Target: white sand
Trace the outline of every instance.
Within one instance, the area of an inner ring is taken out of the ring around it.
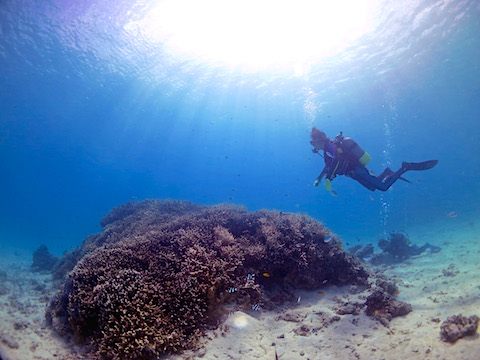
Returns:
[[[480,338],[478,334],[458,340],[455,344],[442,342],[439,336],[440,324],[449,316],[461,313],[466,316],[480,314],[480,237],[472,226],[461,231],[447,230],[433,238],[433,234],[420,228],[416,234],[409,232],[413,242],[420,245],[427,241],[442,247],[441,253],[422,255],[399,265],[382,268],[388,276],[396,281],[400,291],[398,299],[410,303],[414,311],[404,317],[393,318],[388,328],[364,315],[341,315],[339,319],[326,326],[324,321],[337,315],[334,310],[340,300],[354,301],[359,295],[350,295],[347,288],[328,288],[325,295],[314,292],[298,292],[300,303],[281,312],[296,321],[279,320],[279,312],[252,311],[247,313],[236,312],[230,315],[226,323],[216,330],[209,333],[204,346],[200,350],[166,358],[170,360],[193,359],[211,360],[216,359],[257,359],[274,360],[276,351],[280,360],[373,359],[417,359],[480,360]],[[48,276],[30,273],[29,257],[16,258],[6,258],[0,261],[0,269],[7,273],[6,294],[0,295],[0,354],[3,360],[58,359],[73,360],[83,359],[64,344],[62,340],[54,336],[45,323],[44,313],[48,298],[52,292]],[[307,327],[305,336],[294,332],[303,325]]]

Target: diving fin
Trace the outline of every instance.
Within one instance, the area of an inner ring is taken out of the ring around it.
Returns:
[[[430,169],[437,165],[438,164],[438,160],[432,160],[428,161],[416,163],[412,163],[404,162],[402,164],[402,169],[406,171],[413,170],[425,170]]]

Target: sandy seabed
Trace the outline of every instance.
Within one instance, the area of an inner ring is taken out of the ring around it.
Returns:
[[[351,294],[348,288],[330,287],[321,291],[298,291],[299,303],[275,312],[257,311],[231,313],[225,323],[214,331],[209,332],[202,347],[198,351],[165,357],[165,360],[201,359],[206,360],[250,359],[275,360],[275,351],[281,360],[373,359],[398,360],[419,359],[480,360],[480,336],[476,334],[459,340],[454,344],[442,342],[440,338],[440,324],[450,316],[461,313],[465,316],[480,315],[480,237],[473,224],[459,229],[451,229],[434,233],[427,229],[418,229],[410,234],[413,242],[420,245],[427,241],[442,248],[441,253],[421,255],[394,266],[372,267],[397,283],[400,291],[397,299],[410,303],[414,310],[406,316],[394,318],[387,327],[365,315],[363,311],[358,315],[338,315],[335,310],[343,303],[364,302],[364,294]],[[30,272],[31,254],[2,249],[0,261],[0,356],[2,360],[41,360],[50,359],[75,360],[86,359],[52,332],[45,322],[45,309],[54,291],[50,276]]]

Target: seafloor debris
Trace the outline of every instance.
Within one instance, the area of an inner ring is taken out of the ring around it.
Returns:
[[[230,205],[202,206],[188,202],[168,200],[149,200],[135,203],[128,203],[115,209],[102,219],[103,232],[86,238],[81,248],[65,256],[59,267],[61,274],[76,265],[65,279],[61,289],[51,303],[47,312],[47,320],[63,337],[70,338],[98,357],[106,359],[154,359],[165,353],[195,347],[204,330],[218,325],[232,308],[252,312],[256,309],[272,309],[283,300],[296,299],[292,291],[299,288],[314,289],[327,285],[368,284],[368,274],[358,261],[340,249],[338,239],[318,222],[307,216],[266,210],[251,212],[242,207]],[[330,235],[331,241],[324,241]]]
[[[293,330],[294,333],[299,336],[306,336],[310,334],[312,330],[310,327],[304,324],[302,324],[302,325],[294,329]]]
[[[358,315],[362,312],[361,311],[364,306],[364,304],[356,302],[342,302],[338,305],[334,307],[334,311],[339,315],[345,315],[349,314],[354,315]]]
[[[458,275],[459,273],[459,272],[456,268],[455,264],[450,264],[446,269],[442,269],[442,275],[446,277],[454,277]]]
[[[449,342],[456,342],[457,340],[466,336],[470,336],[475,334],[477,330],[480,319],[477,315],[473,315],[468,318],[460,314],[448,317],[441,325],[440,336],[442,341]]]

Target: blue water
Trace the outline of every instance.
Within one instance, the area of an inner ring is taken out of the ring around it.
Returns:
[[[477,1],[381,1],[383,10],[376,20],[376,28],[343,51],[311,65],[306,73],[300,75],[288,70],[247,71],[170,53],[147,38],[128,35],[123,26],[131,17],[140,16],[148,2],[132,1],[104,2],[95,0],[79,2],[0,0],[0,245],[3,249],[18,247],[30,251],[44,243],[57,255],[80,244],[84,237],[99,230],[100,218],[114,206],[147,198],[175,198],[206,204],[231,202],[247,206],[251,210],[266,208],[308,214],[321,221],[347,241],[373,242],[387,232],[443,223],[478,225],[480,190],[480,159],[478,155],[480,132],[480,9]],[[332,138],[340,131],[356,140],[373,158],[368,167],[378,173],[387,165],[396,170],[403,161],[439,160],[439,165],[430,171],[405,174],[412,183],[397,182],[387,193],[371,192],[349,178],[336,178],[332,183],[339,197],[311,185],[324,166],[321,158],[311,152],[309,133],[312,126],[318,126]],[[454,210],[458,214],[455,219],[446,215]]]

